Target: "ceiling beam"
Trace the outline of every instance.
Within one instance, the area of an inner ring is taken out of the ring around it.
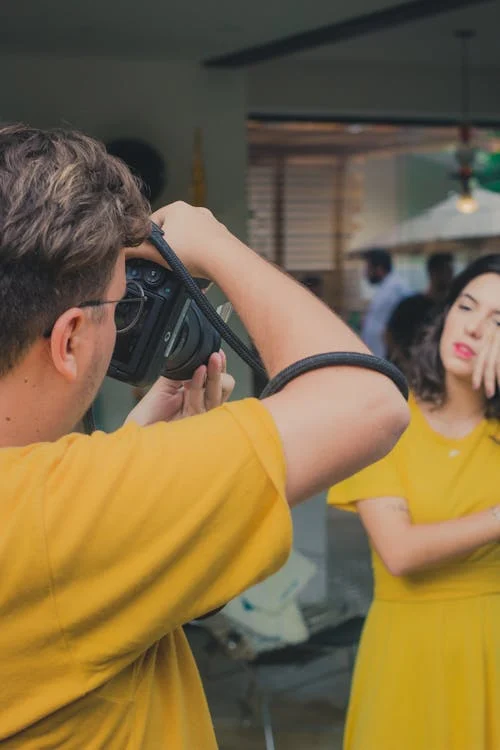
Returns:
[[[263,44],[220,56],[207,59],[203,63],[204,67],[235,68],[275,59],[288,55],[320,46],[349,40],[363,35],[393,28],[408,23],[466,7],[494,1],[495,0],[413,0],[408,2],[301,33],[274,40]]]
[[[356,113],[349,114],[327,115],[315,113],[295,113],[249,112],[248,121],[254,120],[263,123],[288,123],[292,122],[321,123],[339,123],[375,125],[373,124],[415,127],[441,127],[456,126],[458,121],[457,117],[429,116],[402,116],[386,114],[373,114],[369,115]],[[500,119],[494,116],[474,118],[474,127],[500,129]]]

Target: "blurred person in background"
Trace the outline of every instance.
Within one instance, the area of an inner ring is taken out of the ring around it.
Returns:
[[[429,284],[428,289],[424,296],[430,300],[435,305],[440,305],[445,302],[450,289],[454,274],[453,254],[449,252],[436,252],[429,256],[426,263],[426,268],[429,280]]]
[[[400,301],[411,293],[404,280],[393,270],[392,258],[386,250],[378,248],[374,248],[367,251],[364,255],[366,266],[365,272],[368,282],[376,287],[364,319],[361,334],[361,338],[370,350],[377,356],[382,357],[386,356],[386,346],[385,335],[388,322],[393,311]]]
[[[411,365],[411,422],[406,434],[388,456],[329,490],[329,504],[358,512],[371,542],[375,583],[374,599],[363,634],[354,676],[345,737],[344,750],[497,750],[500,746],[500,493],[500,253],[477,259],[454,279],[445,307],[415,350]]]

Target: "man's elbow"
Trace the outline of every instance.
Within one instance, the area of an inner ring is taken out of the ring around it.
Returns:
[[[391,402],[386,405],[387,409],[386,421],[387,437],[389,445],[388,451],[390,451],[398,441],[406,430],[410,421],[410,413],[408,405],[402,396],[401,397],[397,392]]]
[[[374,450],[375,454],[374,461],[378,461],[388,454],[392,450],[407,428],[410,420],[410,414],[408,406],[403,397],[397,392],[388,392],[381,396],[377,394],[369,411],[370,416],[373,421],[374,433],[377,437],[374,443]]]

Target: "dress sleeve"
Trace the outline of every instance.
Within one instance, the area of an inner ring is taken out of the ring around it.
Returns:
[[[402,480],[398,446],[393,449],[394,450],[382,459],[334,486],[330,489],[327,498],[328,504],[356,513],[356,503],[361,500],[379,497],[405,497],[404,485]]]

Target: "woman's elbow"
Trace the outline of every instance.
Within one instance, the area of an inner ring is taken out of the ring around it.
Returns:
[[[389,573],[394,577],[404,577],[412,573],[413,569],[411,561],[404,550],[393,550],[389,553],[382,556],[382,560]]]
[[[402,577],[408,574],[408,571],[404,563],[396,559],[390,559],[384,562],[385,566],[390,574],[394,577]]]

